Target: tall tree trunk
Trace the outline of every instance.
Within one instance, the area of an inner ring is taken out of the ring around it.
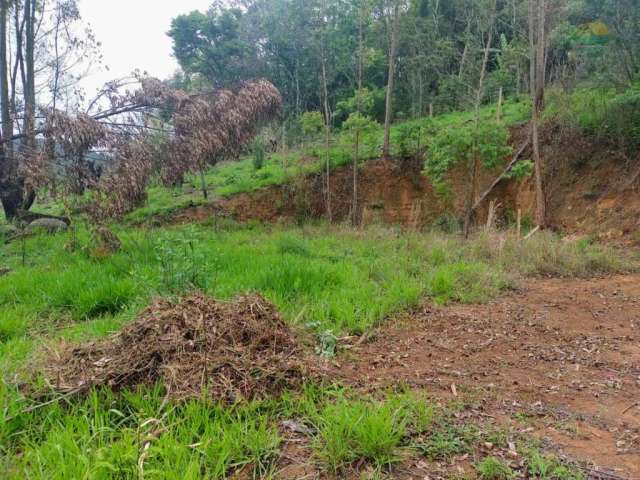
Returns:
[[[323,105],[325,121],[325,156],[326,178],[325,189],[326,187],[326,199],[325,197],[327,216],[330,222],[332,220],[331,188],[330,179],[331,170],[330,159],[330,132],[331,114],[329,109],[326,64],[326,60],[323,54],[322,65],[323,99]]]
[[[389,48],[389,59],[388,76],[386,97],[385,112],[384,138],[383,149],[383,158],[390,158],[390,133],[392,117],[392,99],[394,87],[395,71],[395,59],[397,47],[399,20],[399,2],[396,0],[394,4],[390,43]]]
[[[331,223],[332,219],[331,189],[330,176],[331,172],[330,157],[330,136],[331,114],[329,106],[328,93],[328,88],[326,60],[326,26],[323,26],[321,45],[322,90],[323,104],[325,123],[325,164],[326,172],[325,193],[326,211],[328,219]],[[322,2],[323,16],[326,11],[326,2]]]
[[[362,113],[361,95],[362,95],[364,41],[363,26],[363,8],[361,2],[359,15],[358,34],[358,59],[357,100],[356,105],[358,114]],[[353,187],[352,210],[352,226],[356,227],[358,224],[358,172],[359,154],[360,132],[356,127],[353,164]]]
[[[482,102],[484,91],[484,85],[491,45],[493,38],[495,22],[495,16],[497,4],[497,0],[493,0],[490,23],[487,34],[482,63],[475,102],[475,131],[478,132],[480,121],[480,109]],[[479,189],[479,179],[481,164],[481,160],[478,145],[474,143],[473,150],[473,162],[466,208],[464,226],[464,235],[466,239],[469,235],[473,217],[473,208]]]
[[[9,88],[9,77],[8,75],[9,67],[7,51],[7,0],[0,0],[0,103],[2,126],[2,136],[5,140],[11,138],[13,134],[13,130],[10,111]],[[13,164],[12,146],[10,141],[2,146],[7,164]]]
[[[26,82],[24,86],[25,115],[24,120],[25,147],[28,150],[35,148],[35,111],[36,107],[35,90],[35,14],[36,0],[25,0],[26,29],[25,50]]]
[[[541,228],[546,228],[546,202],[543,176],[544,172],[544,161],[541,154],[539,132],[541,112],[544,107],[545,72],[546,54],[545,15],[545,0],[529,0],[529,32],[530,54],[530,87],[532,107],[532,117],[531,121],[532,143],[535,177],[536,203],[536,223]]]
[[[467,21],[467,25],[465,31],[465,45],[463,49],[459,66],[458,77],[460,79],[462,79],[470,46],[471,17],[469,17]]]
[[[10,142],[0,143],[0,198],[7,220],[14,220],[22,200],[22,190],[17,178],[17,170],[11,144]],[[10,113],[9,94],[9,85],[7,49],[7,22],[8,0],[0,0],[0,105],[2,125],[1,132],[2,141],[12,137],[12,125]]]

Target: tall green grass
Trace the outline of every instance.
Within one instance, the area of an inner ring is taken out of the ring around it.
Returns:
[[[120,253],[101,259],[92,258],[90,237],[82,228],[77,234],[82,247],[70,253],[66,248],[71,234],[28,239],[26,246],[26,266],[22,265],[22,246],[14,243],[2,249],[5,262],[16,270],[0,284],[0,340],[6,342],[26,335],[32,330],[38,331],[69,326],[68,334],[82,330],[82,324],[100,332],[100,325],[116,326],[130,318],[156,295],[178,295],[190,289],[197,288],[222,299],[249,291],[260,292],[277,305],[287,319],[318,331],[362,333],[395,312],[416,305],[426,295],[438,303],[487,301],[510,287],[519,275],[583,276],[625,271],[630,265],[616,251],[586,242],[565,242],[552,234],[541,234],[526,241],[518,241],[508,236],[480,236],[468,243],[454,236],[432,233],[407,233],[400,236],[393,229],[374,228],[359,232],[340,227],[275,228],[259,226],[233,226],[220,231],[204,225],[157,230],[122,229],[118,232],[124,242]]]

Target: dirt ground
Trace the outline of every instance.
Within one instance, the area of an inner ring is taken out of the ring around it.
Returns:
[[[401,384],[424,389],[437,397],[471,399],[481,406],[482,414],[497,424],[510,426],[541,439],[548,448],[569,459],[588,463],[592,470],[590,478],[617,478],[640,479],[640,275],[590,280],[572,280],[560,279],[531,281],[518,291],[487,305],[436,307],[428,305],[377,331],[373,338],[348,350],[331,368],[348,383],[369,391]]]

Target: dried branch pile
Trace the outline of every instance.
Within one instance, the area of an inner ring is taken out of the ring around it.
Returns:
[[[304,354],[293,336],[273,306],[259,296],[241,296],[228,303],[219,302],[197,292],[176,305],[160,298],[145,310],[136,321],[108,339],[87,344],[78,348],[68,348],[45,368],[46,375],[59,392],[84,392],[94,386],[107,386],[117,390],[163,381],[173,398],[182,399],[199,396],[205,391],[215,399],[231,403],[243,399],[259,398],[301,385],[307,373]]]

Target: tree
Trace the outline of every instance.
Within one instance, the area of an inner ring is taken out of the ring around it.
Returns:
[[[395,71],[396,54],[397,50],[400,20],[400,16],[401,0],[392,0],[392,6],[390,7],[383,1],[382,10],[382,14],[384,15],[389,38],[388,53],[388,68],[386,94],[383,153],[383,157],[388,158],[390,155],[390,133],[392,117],[392,99],[394,91]]]
[[[250,42],[243,27],[244,16],[243,11],[237,8],[224,9],[212,7],[206,14],[196,11],[176,17],[172,22],[168,34],[174,41],[173,51],[186,75],[201,75],[212,85],[218,87],[228,87],[245,78],[253,78],[257,73],[259,63],[255,45]]]
[[[529,31],[530,53],[530,88],[532,107],[531,129],[534,167],[535,175],[536,205],[536,223],[541,228],[546,228],[546,202],[543,177],[544,163],[541,155],[539,134],[541,113],[544,107],[544,95],[546,76],[546,37],[545,32],[546,8],[546,0],[529,0]]]
[[[259,127],[279,113],[282,97],[272,84],[261,80],[244,82],[235,90],[222,89],[192,94],[173,89],[157,79],[143,77],[139,79],[140,87],[136,91],[110,95],[110,107],[91,116],[85,114],[69,115],[59,111],[52,111],[47,114],[44,129],[38,133],[43,136],[43,143],[51,142],[63,156],[80,157],[95,149],[108,153],[112,165],[101,177],[86,184],[93,194],[88,210],[91,218],[97,222],[123,215],[139,205],[146,197],[146,188],[151,175],[156,174],[168,185],[172,185],[187,172],[196,173],[222,159],[237,158],[239,152],[255,138]],[[51,171],[49,163],[60,160],[40,154],[35,158],[28,173],[31,181],[45,187],[51,180],[47,173]],[[166,153],[161,163],[156,161],[158,150],[158,131],[168,134],[162,146]]]
[[[475,114],[474,121],[474,128],[478,131],[480,127],[480,109],[484,93],[484,85],[491,45],[493,41],[497,1],[495,0],[489,0],[486,24],[481,28],[481,38],[486,35],[484,42],[483,55],[478,82],[474,107]],[[473,206],[478,194],[480,169],[481,165],[480,152],[480,146],[474,143],[473,152],[473,165],[471,171],[471,176],[464,223],[464,236],[468,237],[470,230],[473,213]],[[479,137],[476,132],[475,139]]]
[[[342,126],[343,131],[348,133],[349,140],[353,149],[353,196],[351,210],[352,208],[352,225],[355,226],[359,225],[358,211],[358,167],[360,159],[360,141],[363,135],[376,129],[377,124],[370,118],[357,112],[351,114]]]
[[[75,88],[83,72],[78,71],[83,61],[93,61],[96,44],[90,31],[83,28],[81,35],[76,34],[73,27],[80,21],[76,0],[55,0],[48,2],[33,0],[5,0],[3,5],[1,42],[5,45],[5,53],[0,60],[0,74],[3,90],[0,95],[3,123],[2,154],[0,158],[0,199],[7,219],[13,219],[21,209],[29,209],[35,199],[35,190],[24,173],[41,153],[36,138],[38,130],[43,127],[43,122],[37,116],[38,110],[56,107],[63,96],[68,107],[72,108],[71,96],[82,97]],[[8,21],[13,18],[13,25]]]

